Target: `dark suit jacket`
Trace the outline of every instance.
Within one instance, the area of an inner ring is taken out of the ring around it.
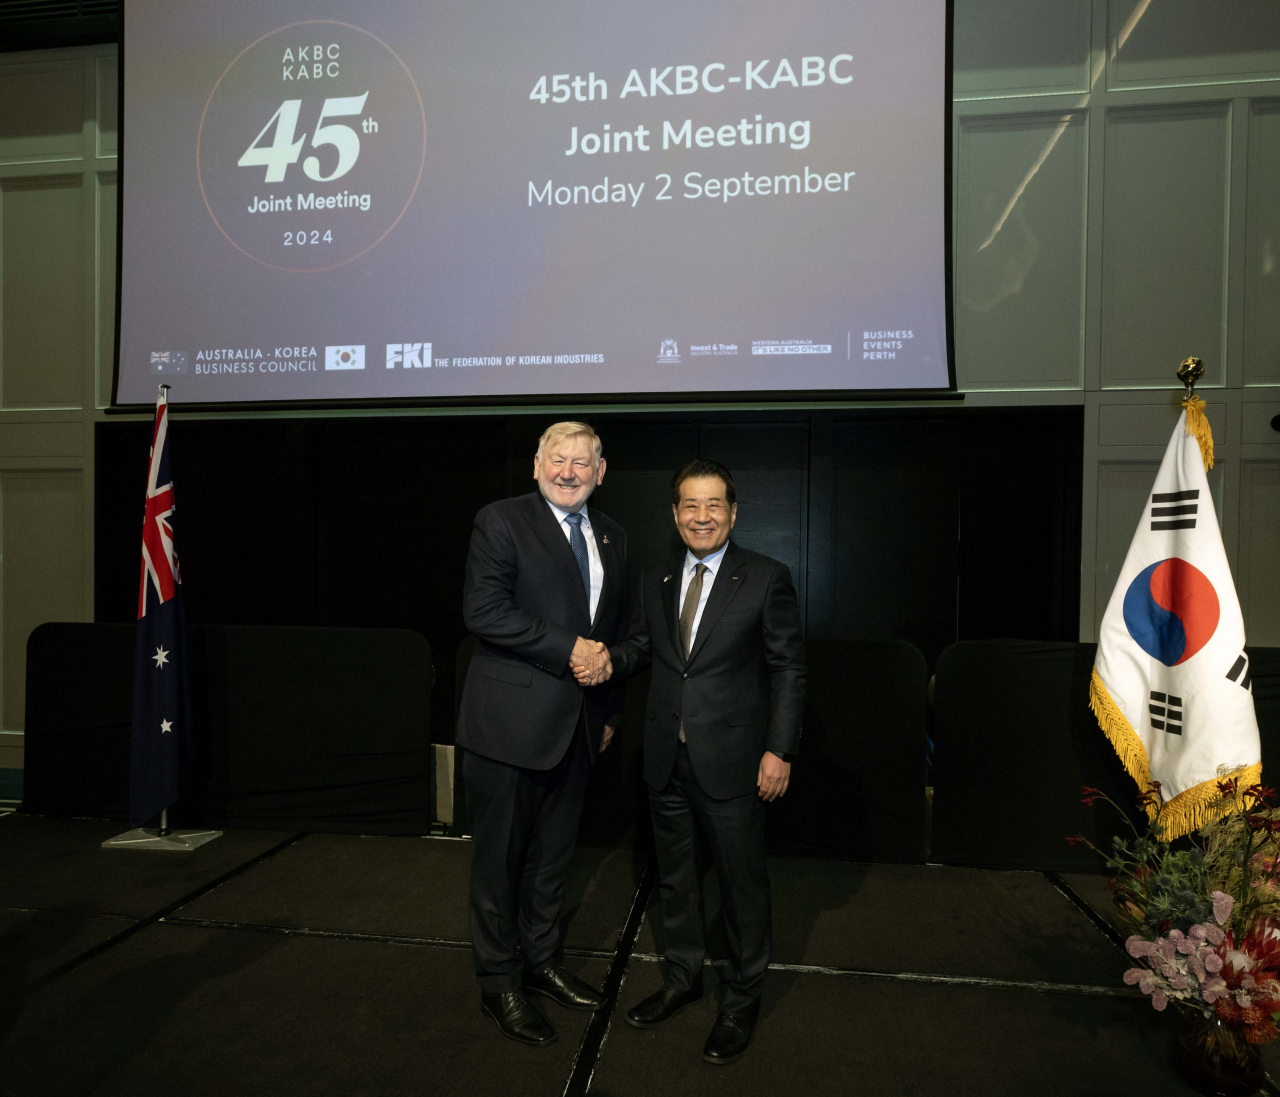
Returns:
[[[666,569],[646,569],[631,611],[627,638],[610,650],[615,677],[625,677],[652,662],[652,680],[646,708],[644,777],[651,787],[660,791],[669,782],[678,745],[678,730],[682,719],[690,758],[697,780],[712,798],[725,799],[755,792],[760,759],[766,750],[790,754],[798,751],[802,726],[806,673],[798,603],[787,566],[730,542],[705,606],[688,661],[683,658],[678,629],[683,554]]]
[[[478,640],[462,692],[456,744],[485,757],[530,769],[549,770],[564,757],[585,707],[589,751],[593,762],[606,718],[621,709],[622,692],[617,684],[584,689],[576,681],[567,663],[578,635],[610,645],[617,640],[627,616],[626,534],[617,523],[587,504],[605,575],[594,621],[589,618],[589,600],[567,538],[540,492],[486,505],[477,515],[468,554],[463,600],[465,624]]]

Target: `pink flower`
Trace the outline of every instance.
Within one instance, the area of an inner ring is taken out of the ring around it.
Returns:
[[[1136,984],[1148,973],[1142,968],[1135,967],[1127,969],[1123,976],[1123,982],[1127,985],[1131,986]]]
[[[1233,897],[1220,891],[1213,891],[1211,895],[1214,917],[1220,926],[1225,924],[1230,915],[1234,905]]]
[[[1168,997],[1163,991],[1156,991],[1151,998],[1152,1007],[1158,1011],[1164,1011],[1168,1004]]]
[[[1131,935],[1126,942],[1126,949],[1133,958],[1140,958],[1153,956],[1156,952],[1156,944],[1137,935]]]
[[[1205,928],[1207,938],[1210,944],[1216,947],[1222,944],[1225,939],[1225,932],[1217,926],[1210,924],[1206,924]]]
[[[1202,984],[1202,996],[1205,1002],[1211,1004],[1223,997],[1228,993],[1227,985],[1221,977],[1215,976],[1205,980]]]
[[[1215,952],[1209,952],[1204,956],[1203,963],[1204,967],[1209,973],[1216,974],[1221,971],[1223,964],[1222,958]]]

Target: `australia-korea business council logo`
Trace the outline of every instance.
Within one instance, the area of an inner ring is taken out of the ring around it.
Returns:
[[[193,356],[186,352],[151,352],[151,367],[153,374],[163,375],[169,373],[184,375],[189,371],[196,377],[244,377],[281,374],[304,374],[318,372],[318,354],[316,346],[264,346],[242,343],[238,345],[199,347]]]

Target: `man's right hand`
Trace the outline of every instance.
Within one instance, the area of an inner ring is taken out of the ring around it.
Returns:
[[[578,682],[584,686],[594,686],[608,680],[612,673],[611,662],[608,651],[603,643],[589,641],[579,636],[569,658],[569,664]]]

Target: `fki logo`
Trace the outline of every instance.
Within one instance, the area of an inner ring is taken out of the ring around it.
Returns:
[[[387,369],[394,369],[398,364],[407,369],[428,368],[432,367],[432,342],[408,343],[386,344],[385,364]]]
[[[345,346],[326,346],[325,363],[325,370],[361,370],[365,368],[364,357],[365,347],[361,345],[347,345]]]

